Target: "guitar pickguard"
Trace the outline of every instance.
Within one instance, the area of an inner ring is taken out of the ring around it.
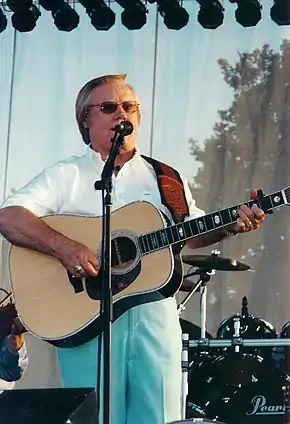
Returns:
[[[75,278],[69,272],[68,275],[69,281],[73,287],[76,294],[82,292],[86,291],[89,297],[93,300],[101,300],[103,296],[102,295],[102,274],[101,269],[97,277]],[[112,294],[114,296],[119,293],[125,289],[131,284],[133,283],[140,273],[141,269],[141,262],[138,262],[136,266],[130,271],[120,275],[112,274],[111,278]]]

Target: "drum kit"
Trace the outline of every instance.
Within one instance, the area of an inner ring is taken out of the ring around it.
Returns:
[[[186,275],[180,290],[186,293],[186,297],[179,305],[179,315],[186,309],[186,304],[195,292],[199,292],[200,298],[200,327],[186,320],[180,318],[183,342],[182,361],[182,417],[184,421],[173,422],[169,424],[209,423],[224,424],[290,424],[290,412],[288,412],[288,389],[290,378],[290,363],[287,359],[287,355],[290,348],[290,322],[285,323],[279,334],[272,324],[263,319],[249,313],[247,297],[242,298],[240,312],[221,321],[214,337],[206,329],[207,284],[216,270],[225,271],[242,271],[249,270],[250,266],[235,260],[220,257],[219,251],[213,251],[211,255],[191,255],[183,256],[182,261],[195,269]],[[193,275],[200,277],[196,283],[188,279]]]

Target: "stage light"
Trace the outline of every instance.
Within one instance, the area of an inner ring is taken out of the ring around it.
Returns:
[[[256,26],[260,20],[261,20],[262,16],[261,12],[262,6],[258,0],[237,0],[237,8],[235,12],[236,21],[241,25],[244,27],[249,27]]]
[[[221,3],[217,0],[208,0],[206,1],[199,1],[200,9],[198,13],[198,21],[200,25],[207,29],[215,29],[222,25],[224,18],[224,9]]]
[[[274,5],[271,7],[270,12],[271,19],[278,25],[280,26],[285,25],[290,25],[290,6],[289,1],[281,0],[274,0]]]
[[[189,20],[189,15],[187,11],[183,8],[178,0],[157,0],[158,6],[158,11],[163,18],[164,23],[168,29],[176,30],[180,30],[188,24]]]
[[[146,24],[147,20],[147,16],[148,10],[145,6],[141,1],[136,0],[123,10],[121,14],[121,21],[122,23],[127,29],[132,30],[136,30],[140,29]]]
[[[55,10],[51,11],[55,26],[61,31],[69,32],[78,27],[80,20],[79,16],[75,10],[67,3],[63,3],[63,5]]]
[[[80,20],[79,16],[75,10],[68,3],[63,0],[39,0],[39,4],[46,10],[51,12],[54,22],[55,26],[61,31],[69,32],[78,27]]]
[[[21,11],[14,12],[11,18],[12,25],[17,31],[22,32],[28,32],[32,31],[35,27],[38,19],[41,14],[38,8],[33,4],[29,8]]]
[[[98,30],[108,31],[115,23],[116,18],[115,14],[112,9],[108,6],[106,4],[103,0],[80,0],[80,2],[85,8],[86,12],[90,18],[92,25]]]
[[[38,8],[33,4],[32,0],[7,0],[7,5],[13,13],[11,19],[12,25],[17,31],[22,32],[28,32],[32,31],[35,27],[38,19],[41,14]]]
[[[2,10],[1,8],[0,11],[0,33],[4,31],[6,29],[7,25],[7,19],[3,11]]]

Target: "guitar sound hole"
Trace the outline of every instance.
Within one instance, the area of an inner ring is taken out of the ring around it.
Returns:
[[[123,236],[113,238],[112,243],[112,268],[117,270],[121,270],[130,267],[136,258],[137,254],[137,248],[133,240]]]

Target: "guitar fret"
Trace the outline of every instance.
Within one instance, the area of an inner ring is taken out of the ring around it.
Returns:
[[[166,228],[165,228],[161,230],[159,230],[160,236],[162,242],[162,246],[164,247],[168,245],[170,245],[170,243],[168,239]]]
[[[150,252],[151,248],[150,249],[149,236],[150,235],[146,234],[145,233],[144,238],[146,245],[146,251],[149,252]]]
[[[150,250],[154,250],[158,249],[158,243],[157,239],[155,235],[155,233],[150,233],[150,237],[152,245],[152,249]]]
[[[170,226],[173,237],[174,243],[178,242],[180,240],[179,238],[179,234],[176,226],[171,226],[171,228]]]
[[[227,225],[232,223],[233,221],[231,217],[231,214],[229,209],[225,209],[221,211],[220,212],[221,221],[222,225]]]
[[[159,231],[155,231],[155,233],[154,233],[156,237],[158,245],[159,248],[163,247],[163,241],[161,237],[161,234],[160,229]]]
[[[138,240],[139,240],[139,242],[141,253],[147,253],[147,250],[145,245],[144,236],[140,236]]]
[[[200,234],[199,228],[198,227],[197,220],[195,219],[190,221],[189,222],[190,228],[192,235],[192,236],[196,236]]]
[[[166,231],[168,242],[171,244],[173,244],[175,240],[174,241],[173,232],[172,234],[171,226],[167,228],[166,227]]]
[[[195,235],[193,234],[191,224],[189,221],[185,221],[183,227],[184,225],[185,232],[187,237],[191,237]]]
[[[204,219],[206,230],[209,231],[215,228],[213,220],[213,216],[211,213],[210,215],[204,216]]]

